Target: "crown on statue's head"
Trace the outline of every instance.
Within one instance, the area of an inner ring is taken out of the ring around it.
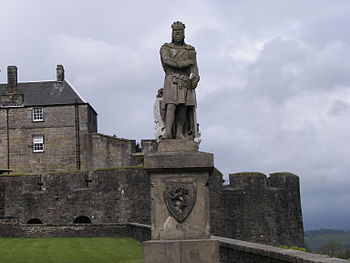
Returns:
[[[173,28],[171,29],[180,29],[184,30],[185,28],[185,24],[181,23],[183,22],[177,21],[173,23],[171,27]]]

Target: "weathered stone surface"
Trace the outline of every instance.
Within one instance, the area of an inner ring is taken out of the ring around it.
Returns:
[[[219,263],[219,249],[218,244],[215,240],[203,239],[198,240],[185,240],[163,241],[148,241],[144,242],[144,263],[211,263]]]
[[[13,170],[13,173],[41,173],[45,171],[60,170],[77,170],[76,139],[75,107],[71,105],[66,106],[54,107],[48,107],[44,108],[44,122],[33,122],[32,117],[32,107],[16,108],[12,108],[7,111],[1,109],[0,122],[0,143],[2,150],[0,153],[0,167],[7,168],[9,161],[9,168]],[[79,105],[80,127],[79,126],[81,151],[85,150],[83,143],[84,136],[88,131],[87,117],[88,105]],[[33,153],[33,135],[43,135],[45,148],[44,152]],[[7,130],[9,137],[9,150],[7,147]]]
[[[263,263],[344,263],[348,262],[347,260],[332,258],[327,256],[304,252],[291,249],[285,249],[277,247],[254,243],[234,239],[212,236],[212,239],[219,241],[220,253],[220,263],[250,263],[254,262]]]
[[[157,152],[157,153],[145,155],[144,162],[144,167],[146,171],[163,171],[168,169],[177,170],[185,169],[188,170],[212,171],[214,166],[213,160],[213,156],[211,153],[197,152],[175,152],[161,153]]]
[[[21,224],[25,224],[31,219],[36,218],[41,220],[45,224],[72,224],[77,217],[82,216],[87,216],[94,224],[111,223],[121,223],[134,222],[150,224],[150,185],[149,178],[142,168],[131,168],[129,169],[119,169],[99,170],[89,174],[85,172],[69,173],[52,173],[48,175],[36,176],[22,176],[0,177],[0,186],[3,190],[0,196],[4,198],[4,202],[0,202],[0,216],[11,217],[17,218]]]
[[[66,173],[38,176],[16,176],[12,177],[0,176],[0,217],[19,218],[19,222],[25,224],[30,218],[40,218],[44,224],[68,224],[74,221],[75,216],[94,216],[93,223],[102,223],[135,222],[147,224],[151,224],[151,196],[150,192],[151,186],[150,177],[140,169],[113,169],[97,171],[91,174],[85,173],[78,175],[74,173]],[[291,245],[304,246],[299,185],[299,180],[298,176],[282,173],[274,174],[253,188],[245,184],[253,179],[245,172],[246,179],[241,178],[242,185],[233,182],[229,185],[222,185],[222,175],[216,168],[209,178],[210,210],[210,228],[212,234],[255,242],[277,245]],[[7,232],[1,232],[5,237]],[[96,207],[96,213],[92,212]],[[124,190],[123,199],[121,194]],[[86,180],[91,178],[91,182]],[[44,185],[39,185],[40,181]]]
[[[151,181],[152,217],[151,221],[152,229],[152,240],[179,239],[187,239],[208,238],[210,234],[209,207],[209,201],[208,190],[206,185],[209,174],[207,173],[175,173],[167,174],[157,173],[151,175]],[[164,194],[166,187],[166,183],[169,182],[193,182],[196,186],[196,201],[193,208],[187,218],[182,222],[178,222],[170,213],[165,203]]]
[[[90,133],[85,135],[85,140],[83,144],[81,144],[87,148],[83,153],[82,159],[84,158],[82,163],[85,169],[90,171],[101,168],[107,168],[128,166],[132,166],[141,165],[140,161],[135,157],[131,154],[135,153],[135,148],[136,144],[135,140],[131,140],[123,139],[96,133]]]
[[[198,145],[195,141],[186,139],[184,140],[163,140],[159,141],[158,149],[158,153],[175,152],[194,152],[198,151]]]
[[[13,108],[0,110],[0,168],[10,168],[15,173],[46,173],[50,171],[65,170],[90,170],[122,166],[132,166],[137,164],[138,160],[131,155],[135,152],[135,141],[131,140],[121,139],[96,133],[96,116],[91,107],[87,104],[79,105],[64,105],[48,107],[44,107],[44,121],[33,122],[32,117],[33,107]],[[44,152],[33,152],[33,135],[44,135]],[[78,114],[76,114],[76,108],[78,108]]]
[[[172,43],[166,43],[161,47],[160,52],[162,66],[165,74],[162,102],[165,112],[165,133],[162,138],[169,139],[182,139],[189,138],[193,139],[198,137],[198,128],[196,116],[196,98],[195,90],[200,79],[197,65],[195,48],[184,43],[185,34],[184,33],[185,25],[178,21],[177,21],[172,24]]]
[[[210,177],[209,181],[211,210],[211,233],[216,235],[234,238],[248,241],[275,245],[278,246],[283,245],[304,247],[304,236],[300,196],[299,180],[298,176],[288,173],[276,173],[272,174],[268,177],[262,173],[250,172],[238,173],[230,175],[230,184],[221,186],[222,176],[218,170],[215,170]]]

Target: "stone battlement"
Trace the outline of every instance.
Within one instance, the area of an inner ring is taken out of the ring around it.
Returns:
[[[299,188],[299,178],[297,175],[287,172],[283,172],[273,173],[268,176],[262,173],[258,172],[243,172],[239,173],[229,174],[229,187],[234,189],[247,190],[255,190],[273,188],[279,188],[292,189]]]
[[[151,197],[150,192],[151,187],[149,179],[142,166],[122,166],[118,167],[101,169],[89,172],[85,171],[64,171],[54,172],[44,175],[0,175],[0,218],[7,218],[3,222],[14,222],[11,218],[20,224],[26,224],[32,219],[38,219],[44,224],[58,225],[63,224],[72,224],[77,217],[82,216],[88,217],[93,224],[116,223],[125,223],[129,222],[145,224],[150,224]],[[209,177],[210,221],[211,234],[261,243],[277,245],[294,245],[303,246],[303,230],[299,188],[299,178],[295,175],[287,173],[274,173],[268,177],[261,173],[239,173],[230,175],[231,181],[229,187],[222,184],[223,175],[215,168]],[[6,236],[5,231],[1,236]]]

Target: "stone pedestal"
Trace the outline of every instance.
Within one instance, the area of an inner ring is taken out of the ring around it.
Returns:
[[[216,240],[205,239],[195,240],[176,240],[150,241],[144,242],[144,263],[219,263],[219,249],[218,244]]]
[[[209,212],[209,201],[208,182],[209,176],[213,169],[213,155],[209,153],[198,152],[196,142],[189,140],[163,140],[158,146],[158,152],[151,154],[147,154],[144,161],[145,169],[151,177],[151,187],[152,209],[151,218],[152,240],[144,243],[144,262],[161,263],[187,263],[191,262],[202,263],[215,263],[219,262],[218,242],[209,239],[210,235]]]

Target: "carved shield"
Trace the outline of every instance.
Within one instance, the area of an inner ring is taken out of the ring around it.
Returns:
[[[181,222],[185,220],[191,212],[194,206],[196,199],[196,187],[195,182],[165,182],[165,188],[164,195],[165,203],[170,214],[179,222]]]

